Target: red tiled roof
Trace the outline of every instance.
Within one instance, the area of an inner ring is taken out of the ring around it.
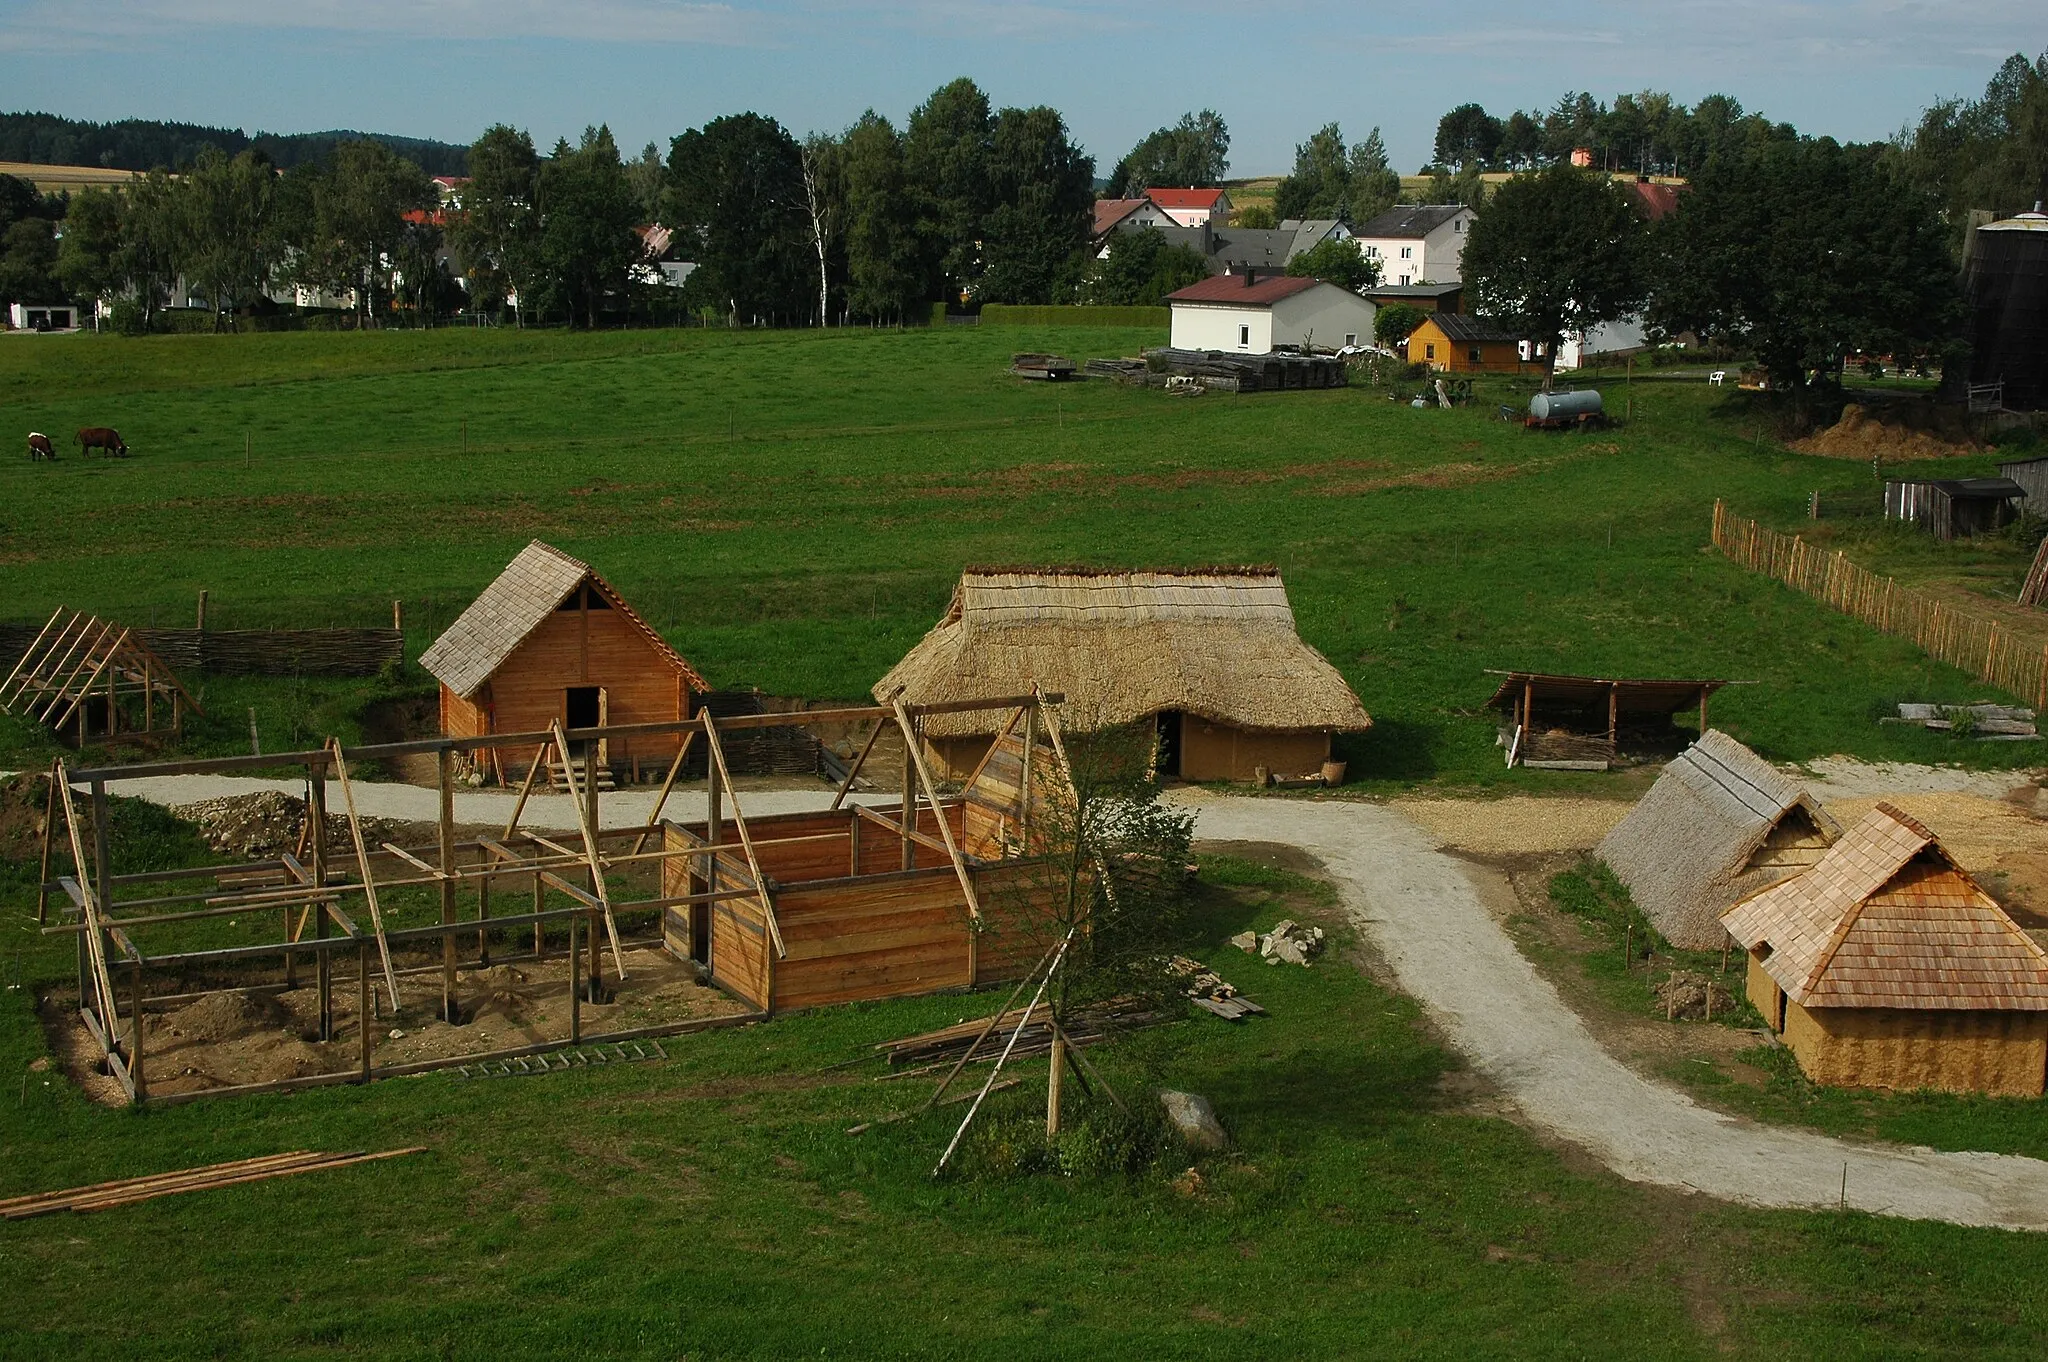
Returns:
[[[1164,209],[1214,208],[1225,191],[1217,188],[1197,189],[1148,188],[1145,193],[1155,204]]]
[[[1249,306],[1267,306],[1323,283],[1315,278],[1284,275],[1255,279],[1247,284],[1247,275],[1217,275],[1166,296],[1168,302],[1206,303]]]
[[[1635,181],[1631,186],[1638,199],[1638,208],[1646,219],[1653,222],[1662,220],[1677,209],[1679,190],[1684,186],[1641,181]]]
[[[1093,235],[1100,236],[1109,231],[1125,218],[1149,202],[1145,197],[1124,199],[1097,199],[1094,204]]]

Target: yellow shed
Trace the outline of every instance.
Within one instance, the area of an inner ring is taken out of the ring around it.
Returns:
[[[1522,360],[1519,340],[1490,320],[1465,314],[1434,311],[1410,336],[1406,342],[1408,362],[1424,364],[1443,373],[1516,373],[1542,367]]]

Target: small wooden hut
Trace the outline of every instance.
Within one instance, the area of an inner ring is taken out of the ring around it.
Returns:
[[[440,682],[440,721],[443,734],[454,738],[542,730],[559,721],[565,729],[681,720],[691,716],[691,695],[709,690],[705,682],[591,566],[537,539],[528,545],[422,655],[420,664]],[[607,769],[635,758],[672,759],[680,740],[674,733],[599,745],[598,752],[580,755]],[[501,767],[531,754],[499,753]]]
[[[181,737],[185,712],[205,714],[162,658],[131,629],[60,605],[0,683],[0,710],[44,723],[59,737],[82,747],[92,740],[153,742]]]
[[[1334,666],[1299,637],[1284,585],[1274,568],[1253,567],[1156,571],[1109,571],[1084,568],[967,570],[943,619],[874,687],[875,696],[926,705],[1041,688],[1064,693],[1069,727],[1091,730],[1145,720],[1157,725],[1160,773],[1189,780],[1252,781],[1261,767],[1272,776],[1317,775],[1330,758],[1333,734],[1366,730],[1372,719]],[[991,744],[991,720],[986,711],[925,717],[925,744],[949,777],[975,770]]]
[[[2040,1096],[2048,1068],[2048,956],[1958,864],[1925,826],[1890,805],[1881,804],[1808,869],[1741,902],[1722,918],[1728,933],[1748,951],[1748,995],[1813,1081],[1835,1086]]]
[[[1618,679],[1513,671],[1493,673],[1503,678],[1488,705],[1501,715],[1499,742],[1507,749],[1507,764],[1543,769],[1606,770],[1626,750],[1675,751],[1679,732],[1671,722],[1677,714],[1697,708],[1700,733],[1708,731],[1708,697],[1728,682],[1722,680]]]
[[[2026,488],[2009,477],[1984,478],[1924,480],[1887,480],[1884,489],[1884,518],[1911,521],[1928,529],[1941,542],[1995,531],[2017,519],[2027,496]]]
[[[1673,945],[1685,949],[1714,949],[1726,940],[1720,917],[1736,902],[1817,862],[1842,831],[1833,818],[1801,787],[1735,739],[1711,729],[1666,767],[1650,790],[1600,844],[1596,854],[1607,863],[1657,930]]]

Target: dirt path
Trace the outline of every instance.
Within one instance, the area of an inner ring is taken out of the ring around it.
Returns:
[[[1630,1180],[1694,1190],[1727,1200],[1763,1207],[1814,1208],[1845,1204],[1869,1212],[1971,1225],[2048,1231],[2048,1163],[2015,1156],[1859,1144],[1805,1132],[1765,1127],[1701,1107],[1673,1088],[1642,1078],[1608,1053],[1495,922],[1457,859],[1442,853],[1420,827],[1390,809],[1365,804],[1254,799],[1183,790],[1178,800],[1197,811],[1200,837],[1292,844],[1320,858],[1359,926],[1373,938],[1403,989],[1429,1008],[1458,1048],[1518,1106],[1529,1121],[1589,1151]]]

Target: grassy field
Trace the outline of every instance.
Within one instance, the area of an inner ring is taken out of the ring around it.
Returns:
[[[0,555],[8,574],[7,616],[31,622],[62,601],[132,624],[186,624],[203,587],[217,627],[380,622],[404,598],[414,656],[528,538],[542,536],[594,561],[716,684],[822,697],[857,697],[936,620],[965,563],[1279,564],[1305,635],[1352,680],[1378,724],[1345,754],[1368,783],[1510,784],[1481,711],[1495,667],[1747,680],[1717,701],[1716,721],[1775,756],[1951,757],[1958,749],[1926,734],[1878,729],[1875,719],[1898,699],[1966,699],[1982,690],[1961,675],[1720,560],[1704,548],[1712,499],[1782,524],[1817,486],[1831,499],[1868,483],[1867,465],[1795,455],[1773,444],[1751,396],[1690,381],[1638,381],[1623,401],[1634,421],[1598,437],[1535,435],[1493,418],[1502,383],[1470,409],[1419,411],[1364,390],[1191,400],[1101,383],[1023,384],[1004,372],[1012,349],[1126,354],[1161,338],[1151,333],[990,328],[884,333],[515,333],[506,331],[216,337],[15,339],[0,380],[0,412],[20,429],[115,424],[137,452],[132,460],[0,464]],[[196,750],[244,745],[249,705],[271,735],[349,730],[361,686],[211,680]],[[25,762],[48,754],[38,733],[0,729],[0,757]],[[2016,760],[2014,752],[1967,749],[1968,761]]]
[[[927,1172],[951,1125],[933,1117],[848,1138],[844,1127],[915,1102],[905,1085],[868,1083],[870,1069],[826,1070],[875,1041],[957,1019],[970,1005],[955,997],[847,1008],[672,1043],[670,1063],[470,1083],[448,1076],[131,1114],[90,1108],[64,1085],[24,1071],[42,1036],[15,992],[0,1015],[0,1067],[27,1080],[0,1112],[0,1194],[288,1148],[430,1147],[423,1157],[156,1202],[118,1212],[7,1224],[0,1243],[12,1300],[0,1320],[0,1356],[528,1357],[1033,1356],[1576,1357],[1595,1352],[1679,1358],[1772,1351],[1836,1357],[2035,1357],[2048,1320],[2034,1283],[2048,1266],[2048,1240],[1862,1217],[1751,1212],[1630,1186],[1554,1151],[1468,1099],[1452,1061],[1421,1034],[1415,1008],[1343,963],[1352,943],[1319,885],[1245,861],[1207,862],[1191,948],[1251,990],[1273,1014],[1241,1028],[1205,1019],[1144,1033],[1097,1056],[1127,1093],[1164,1082],[1209,1094],[1237,1140],[1237,1153],[1199,1161],[1170,1156],[1135,1175],[1001,1177],[988,1171],[996,1137],[1026,1138],[1040,1093],[1006,1092],[968,1178],[933,1182]],[[1285,915],[1326,921],[1342,953],[1309,971],[1260,969],[1223,939]]]
[[[1132,1175],[996,1176],[994,1146],[976,1146],[973,1177],[927,1178],[949,1128],[936,1118],[843,1133],[918,1096],[838,1065],[879,1041],[970,1016],[993,1001],[947,997],[837,1009],[672,1044],[668,1063],[481,1082],[446,1075],[133,1113],[94,1108],[51,1072],[32,996],[69,973],[68,946],[34,929],[26,865],[0,870],[0,1196],[285,1149],[429,1146],[426,1156],[78,1217],[0,1225],[0,1358],[91,1352],[143,1357],[904,1356],[1640,1356],[2037,1357],[2048,1330],[2048,1239],[1845,1215],[1762,1213],[1631,1186],[1507,1121],[1429,1036],[1412,1003],[1375,985],[1323,887],[1245,860],[1207,860],[1189,949],[1272,1010],[1243,1028],[1205,1019],[1147,1032],[1097,1054],[1121,1089],[1175,1085],[1212,1096],[1238,1144],[1229,1157],[1166,1157]],[[1733,676],[1715,720],[1775,757],[2025,760],[1874,722],[1892,701],[1977,696],[1970,681],[1707,550],[1710,503],[1790,524],[1814,487],[1848,496],[1870,470],[1776,448],[1748,396],[1684,382],[1637,382],[1627,428],[1591,438],[1533,436],[1489,416],[1505,384],[1468,411],[1417,411],[1365,390],[1192,400],[1098,384],[1024,385],[1003,373],[1010,350],[1129,353],[1156,334],[983,329],[896,333],[487,333],[15,340],[0,371],[0,407],[20,429],[116,424],[137,452],[129,462],[0,463],[0,550],[12,619],[35,620],[60,601],[133,623],[186,623],[201,587],[219,626],[382,622],[405,599],[414,654],[532,536],[594,560],[715,683],[824,697],[860,695],[938,616],[963,563],[1280,564],[1305,633],[1355,684],[1379,723],[1347,753],[1366,788],[1559,787],[1547,773],[1503,772],[1484,705],[1492,667]],[[270,743],[358,731],[364,701],[422,685],[417,672],[377,683],[203,679],[212,713],[192,748],[233,750],[255,705]],[[1340,949],[1312,970],[1262,969],[1223,942],[1284,915],[1324,920]],[[159,816],[121,832],[160,865],[196,854]],[[1034,1093],[1001,1096],[991,1136],[1027,1137]],[[1869,1115],[1800,1112],[1765,1091],[1758,1112],[1861,1131]],[[38,733],[0,729],[0,762],[48,756]]]

